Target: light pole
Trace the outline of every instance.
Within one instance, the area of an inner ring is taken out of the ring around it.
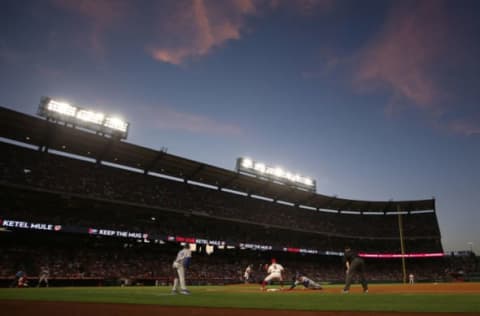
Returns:
[[[469,242],[466,244],[468,244],[470,248],[470,252],[473,253],[473,242]]]

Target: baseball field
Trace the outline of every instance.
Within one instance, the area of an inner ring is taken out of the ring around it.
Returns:
[[[319,291],[296,289],[292,291],[280,291],[278,287],[271,286],[268,291],[262,292],[257,285],[208,286],[190,287],[191,295],[172,295],[169,287],[88,287],[0,289],[0,309],[4,315],[117,315],[121,316],[128,315],[227,315],[231,316],[242,315],[256,316],[281,315],[397,315],[402,312],[406,315],[418,314],[424,316],[437,314],[448,315],[480,315],[480,283],[436,283],[411,285],[393,284],[372,284],[368,294],[362,294],[359,286],[354,286],[349,294],[341,294],[341,286],[330,285]]]

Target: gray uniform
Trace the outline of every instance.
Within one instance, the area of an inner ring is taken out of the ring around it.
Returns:
[[[179,283],[180,285],[180,289],[182,294],[187,294],[189,293],[186,287],[185,276],[185,269],[188,265],[191,257],[191,252],[188,248],[184,248],[178,252],[177,256],[172,266],[176,271],[176,276],[174,280],[174,284],[171,292],[177,292]]]
[[[349,249],[344,252],[345,260],[349,266],[346,277],[345,287],[344,288],[344,292],[348,292],[350,288],[352,282],[353,276],[355,273],[359,274],[361,283],[363,288],[364,292],[368,292],[368,286],[365,275],[365,263],[363,259],[359,257],[357,253]]]
[[[39,279],[37,287],[40,287],[43,281],[44,284],[45,282],[45,286],[48,287],[49,285],[48,281],[49,275],[49,270],[46,268],[42,268],[41,273],[40,271]]]
[[[299,285],[303,285],[306,289],[321,290],[322,288],[322,286],[318,283],[307,277],[302,275],[297,275],[294,282],[290,288],[290,290],[294,288]]]

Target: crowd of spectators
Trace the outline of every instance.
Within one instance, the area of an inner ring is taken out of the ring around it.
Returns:
[[[283,247],[312,249],[322,251],[343,251],[343,247],[347,244],[365,252],[381,252],[400,253],[400,244],[398,239],[392,239],[348,238],[287,229],[227,220],[217,219],[189,213],[174,212],[135,207],[124,203],[116,203],[71,197],[63,198],[57,194],[48,194],[44,192],[19,191],[15,188],[4,188],[0,194],[3,206],[0,210],[0,218],[21,221],[62,225],[63,229],[68,231],[67,227],[84,227],[83,234],[87,233],[87,228],[119,230],[149,234],[165,240],[166,236],[178,236],[220,241],[224,241],[228,244],[235,245],[242,243],[270,246],[278,249]],[[408,252],[431,252],[433,248],[431,239],[406,239],[406,248]],[[74,230],[79,233],[83,231]]]
[[[12,278],[19,269],[25,271],[30,279],[37,277],[41,270],[46,268],[50,271],[51,284],[55,285],[55,279],[95,279],[102,283],[107,280],[129,280],[129,284],[159,281],[160,285],[171,283],[173,272],[171,265],[180,246],[173,244],[145,244],[129,243],[103,238],[92,239],[87,237],[72,236],[60,239],[50,236],[33,239],[26,236],[14,236],[1,242],[0,279]],[[223,284],[243,282],[242,275],[246,266],[252,263],[254,283],[260,281],[267,275],[264,266],[274,256],[286,269],[286,279],[290,280],[298,270],[316,280],[324,282],[342,282],[345,275],[342,257],[334,256],[301,255],[276,252],[259,252],[240,250],[218,250],[212,254],[206,254],[204,248],[193,253],[192,264],[186,275],[191,284]],[[367,261],[367,273],[370,281],[402,281],[401,260],[372,260]],[[407,261],[408,272],[415,274],[417,280],[442,280],[444,268],[448,265],[442,257],[438,259],[417,259]]]
[[[206,218],[241,222],[262,227],[268,236],[268,229],[282,229],[290,231],[315,233],[323,236],[322,241],[329,238],[372,239],[398,239],[398,229],[397,216],[387,215],[366,215],[340,214],[310,210],[285,205],[175,181],[85,161],[32,150],[12,145],[0,143],[3,154],[0,161],[2,185],[19,185],[95,199],[114,201],[118,203],[134,203],[142,206],[179,212],[191,216],[202,216]],[[432,250],[441,250],[439,229],[435,213],[403,215],[403,234],[407,240],[412,240],[417,244],[424,244]],[[163,230],[178,230],[177,226],[168,227],[168,222],[164,222]],[[248,238],[252,234],[245,234]]]

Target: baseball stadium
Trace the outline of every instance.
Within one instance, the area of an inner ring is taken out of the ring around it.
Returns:
[[[244,157],[238,158],[236,168],[230,170],[127,142],[128,124],[99,125],[94,116],[85,115],[81,121],[73,120],[61,103],[44,97],[37,116],[0,107],[1,186],[0,231],[0,308],[8,315],[52,315],[56,314],[149,315],[360,315],[480,315],[480,267],[478,257],[472,252],[444,252],[434,199],[393,201],[364,201],[324,195],[316,192],[315,180],[299,176],[294,177],[274,171],[267,173],[268,167]],[[349,292],[344,294],[345,275],[344,251],[347,245],[356,251],[365,264],[368,293],[364,292],[355,277]],[[184,244],[191,252],[191,263],[184,273],[189,296],[171,292],[176,274],[171,265]],[[284,267],[283,282],[269,282],[261,291],[261,284],[268,273],[266,268],[273,259]],[[314,291],[304,284],[293,285],[299,273],[321,285]]]

